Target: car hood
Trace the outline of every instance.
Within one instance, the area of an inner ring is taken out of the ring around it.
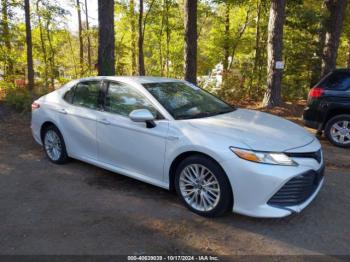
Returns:
[[[215,134],[219,136],[223,136],[233,140],[231,146],[235,146],[234,141],[242,143],[246,145],[251,149],[261,151],[266,151],[281,152],[304,146],[312,142],[315,138],[302,127],[292,122],[276,116],[258,111],[243,109],[238,109],[234,111],[226,114],[211,117],[196,119],[192,119],[190,122],[193,128],[198,129],[202,132]]]

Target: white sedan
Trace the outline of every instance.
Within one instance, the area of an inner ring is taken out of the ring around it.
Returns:
[[[52,162],[59,164],[65,163],[70,157],[167,189],[175,189],[184,204],[195,213],[205,216],[217,216],[229,210],[246,215],[258,217],[283,217],[302,210],[315,198],[323,183],[324,163],[320,143],[316,138],[301,127],[287,120],[265,113],[233,107],[194,85],[180,80],[152,77],[94,77],[72,81],[59,89],[40,98],[32,104],[32,132],[36,141],[43,146],[47,156]]]

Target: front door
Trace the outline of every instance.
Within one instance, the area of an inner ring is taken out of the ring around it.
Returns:
[[[166,137],[168,130],[168,121],[160,118],[156,122],[156,127],[152,128],[147,128],[145,123],[137,123],[130,120],[128,116],[130,112],[136,109],[149,109],[155,116],[158,115],[157,111],[151,104],[147,98],[135,87],[123,83],[111,82],[108,85],[105,101],[105,108],[104,112],[98,112],[97,121],[97,134],[99,161],[112,165],[117,168],[122,169],[136,176],[140,175],[139,178],[144,180],[143,177],[149,178],[151,183],[153,181],[160,182],[163,178],[163,169],[165,153]]]

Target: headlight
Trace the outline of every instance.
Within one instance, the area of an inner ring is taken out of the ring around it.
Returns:
[[[239,157],[246,160],[254,162],[267,164],[278,165],[297,166],[298,164],[289,157],[283,153],[265,152],[254,151],[250,150],[231,147],[230,146],[230,150],[233,152]]]

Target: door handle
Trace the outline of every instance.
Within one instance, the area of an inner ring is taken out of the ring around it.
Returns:
[[[67,110],[63,108],[62,109],[58,109],[58,112],[62,114],[68,114]]]
[[[173,136],[171,135],[167,137],[168,140],[173,141],[177,140],[180,138],[177,136]]]
[[[100,119],[97,121],[105,125],[109,125],[112,123],[106,119]]]

